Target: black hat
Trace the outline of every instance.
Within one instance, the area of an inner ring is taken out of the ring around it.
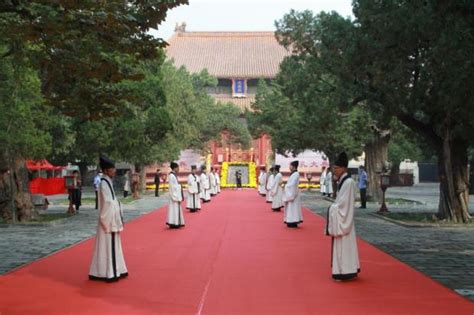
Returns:
[[[193,170],[197,169],[196,168],[196,165],[192,165],[191,168]]]
[[[173,169],[177,168],[179,165],[175,162],[171,162],[170,164],[170,168]]]
[[[290,163],[290,164],[296,168],[298,168],[299,164],[299,161],[297,160],[293,161]]]
[[[343,152],[339,154],[335,162],[334,161],[334,165],[341,167],[347,168],[349,163],[347,155],[345,152]]]
[[[280,169],[280,165],[275,165],[274,168],[274,170],[279,171]]]
[[[101,155],[103,156],[100,156],[99,162],[101,169],[106,169],[115,168],[115,164],[114,161],[111,160],[105,156]]]

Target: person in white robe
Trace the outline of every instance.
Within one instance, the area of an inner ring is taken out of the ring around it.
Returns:
[[[300,175],[297,169],[298,169],[299,161],[293,161],[290,165],[290,169],[291,173],[290,177],[286,183],[283,195],[283,201],[285,206],[284,213],[284,223],[286,223],[288,227],[292,228],[296,228],[299,224],[303,222],[302,210],[300,197],[299,184]]]
[[[219,194],[221,191],[220,183],[221,184],[220,178],[220,174],[217,170],[215,173],[217,186],[217,193]]]
[[[271,190],[273,183],[273,181],[275,176],[274,171],[274,167],[271,167],[267,176],[266,189],[266,202],[268,203],[272,203],[273,197],[272,199]]]
[[[123,230],[123,215],[121,205],[114,190],[112,179],[116,173],[114,162],[103,156],[100,159],[100,164],[103,174],[98,187],[98,203],[99,217],[96,237],[92,260],[89,271],[89,279],[94,280],[100,280],[108,282],[113,282],[128,276],[128,272],[124,258],[121,243],[121,233]]]
[[[327,173],[326,168],[324,165],[322,168],[322,172],[320,176],[320,190],[322,195],[325,196],[326,194],[326,186],[325,182]]]
[[[267,179],[267,175],[265,167],[261,167],[259,176],[258,181],[258,193],[262,196],[266,196],[267,191],[266,190]]]
[[[327,219],[326,234],[331,236],[332,244],[331,258],[332,274],[333,279],[338,280],[348,280],[356,278],[360,271],[360,266],[354,220],[356,189],[356,184],[348,172],[348,158],[344,151],[338,157],[334,165],[334,172],[338,185],[338,190],[335,202],[328,208]]]
[[[191,173],[188,177],[187,184],[188,184],[187,193],[186,208],[190,210],[190,212],[195,212],[200,210],[201,208],[200,191],[200,177],[196,175],[196,166],[192,164],[191,169]]]
[[[200,196],[202,200],[202,202],[206,203],[211,201],[210,188],[210,184],[209,177],[206,173],[206,169],[205,166],[202,166],[201,169],[200,179],[201,187],[202,191]]]
[[[325,183],[325,192],[327,196],[331,197],[333,193],[333,174],[330,168],[329,166],[326,172]]]
[[[217,185],[216,176],[214,172],[214,168],[211,167],[209,174],[210,192],[211,197],[216,196],[217,194]]]
[[[273,181],[271,190],[272,200],[272,210],[275,211],[281,211],[281,209],[284,205],[282,200],[283,194],[282,184],[283,180],[282,174],[280,172],[280,167],[279,165],[275,165],[274,169],[275,171],[275,175]]]
[[[181,186],[179,183],[177,175],[179,171],[179,167],[177,163],[171,162],[170,166],[172,170],[168,177],[169,189],[169,202],[167,220],[166,224],[172,229],[179,228],[185,226],[185,223],[181,203],[183,200],[183,191]]]

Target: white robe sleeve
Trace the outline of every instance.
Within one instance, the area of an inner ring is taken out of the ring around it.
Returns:
[[[205,174],[204,175],[204,188],[207,190],[211,189],[210,188],[210,183],[209,176]]]
[[[274,179],[272,184],[271,191],[272,196],[275,196],[278,190],[279,184],[280,186],[281,178],[281,174],[277,174]]]
[[[118,200],[114,199],[111,190],[106,182],[102,181],[99,186],[99,197],[100,211],[99,216],[100,224],[106,233],[117,232],[122,230],[121,217],[120,218],[121,212],[120,206]]]
[[[285,202],[287,202],[295,200],[298,194],[299,190],[298,186],[299,178],[299,173],[293,173],[290,177],[286,185],[285,186],[283,200]]]
[[[342,236],[349,234],[353,228],[354,220],[355,192],[355,184],[353,180],[349,178],[343,185],[337,195],[336,202],[331,205],[329,211],[329,234],[335,237]]]
[[[195,180],[194,176],[191,173],[188,177],[188,182],[187,180],[188,187],[188,191],[190,194],[194,194],[198,193],[197,188],[197,176]]]
[[[172,175],[169,176],[170,193],[171,199],[176,202],[180,202],[184,199],[182,199],[182,194],[181,187],[178,182],[176,176]]]

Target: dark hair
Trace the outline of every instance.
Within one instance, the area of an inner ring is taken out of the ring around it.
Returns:
[[[79,173],[79,171],[77,170],[75,170],[71,173],[74,174]]]

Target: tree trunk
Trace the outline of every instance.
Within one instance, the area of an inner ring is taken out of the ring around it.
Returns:
[[[28,172],[26,168],[25,160],[21,158],[17,158],[12,162],[7,164],[9,168],[0,170],[0,214],[6,222],[27,221],[37,218],[38,214],[33,205],[28,185]]]
[[[139,190],[141,194],[145,194],[144,193],[146,189],[146,176],[145,169],[144,165],[140,164],[135,164],[135,171],[140,174]]]
[[[438,216],[452,222],[467,222],[471,220],[471,216],[469,213],[469,181],[468,166],[467,145],[463,142],[455,139],[451,139],[450,131],[449,127],[445,127],[443,142],[438,154],[438,164],[440,180],[440,196],[438,212]]]
[[[384,162],[388,160],[388,147],[390,139],[390,131],[384,130],[386,131],[376,131],[374,135],[375,137],[374,141],[370,142],[365,145],[365,152],[366,158],[365,160],[368,178],[368,184],[367,193],[368,197],[381,202],[382,195],[382,191],[380,187],[380,173],[384,166]]]
[[[82,183],[83,186],[86,186],[86,184],[85,180],[87,177],[88,168],[88,164],[84,162],[80,162],[78,163],[77,163],[79,168],[80,176]]]

